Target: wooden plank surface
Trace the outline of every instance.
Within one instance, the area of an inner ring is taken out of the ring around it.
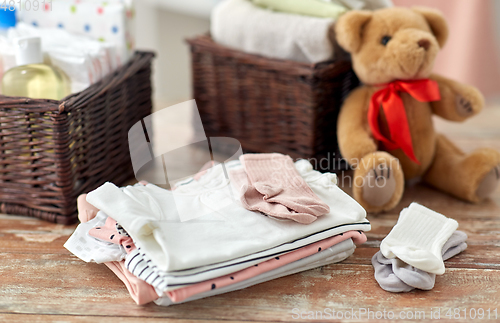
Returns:
[[[422,184],[416,184],[407,188],[403,201],[391,212],[369,217],[373,230],[367,233],[368,241],[357,249],[353,255],[341,263],[327,266],[261,284],[242,290],[185,304],[163,307],[150,304],[143,306],[135,305],[122,283],[103,265],[84,263],[64,249],[63,244],[76,227],[52,224],[26,217],[0,215],[0,322],[104,322],[115,320],[126,322],[157,321],[166,317],[174,322],[233,321],[320,321],[319,313],[323,315],[322,320],[327,320],[332,309],[356,313],[357,318],[348,322],[367,322],[367,312],[360,317],[363,308],[374,312],[393,311],[396,319],[401,311],[410,311],[414,315],[425,313],[425,320],[429,322],[431,310],[440,309],[441,319],[445,321],[447,310],[457,308],[461,316],[453,322],[471,322],[472,309],[486,311],[490,308],[490,320],[485,317],[482,321],[499,322],[500,316],[493,320],[494,310],[500,311],[500,189],[491,198],[478,206],[459,201]],[[396,222],[400,211],[414,200],[459,221],[460,228],[469,235],[467,250],[446,262],[446,273],[436,278],[434,290],[396,294],[383,291],[375,281],[370,259],[379,248],[380,241],[388,234]],[[459,127],[438,121],[437,125],[465,150],[470,151],[483,145],[500,149],[500,130],[497,126],[500,114],[498,109],[488,109],[480,118]],[[454,318],[458,318],[456,312],[449,312]]]

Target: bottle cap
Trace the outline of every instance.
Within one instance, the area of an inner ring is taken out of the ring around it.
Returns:
[[[14,9],[4,2],[5,3],[0,3],[0,29],[7,29],[11,27],[15,27],[16,23],[16,19],[15,10],[16,9],[12,10],[10,9]]]
[[[39,64],[43,63],[43,55],[41,47],[41,37],[22,37],[14,40],[14,44],[16,55],[16,62],[17,66],[20,66],[34,64]]]

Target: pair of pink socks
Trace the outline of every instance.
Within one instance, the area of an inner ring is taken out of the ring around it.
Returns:
[[[290,219],[303,224],[309,224],[313,222],[320,216],[329,213],[329,206],[320,199],[311,189],[297,171],[291,157],[280,154],[275,153],[271,154],[246,154],[239,157],[244,169],[230,170],[230,179],[240,195],[240,199],[244,207],[251,211],[256,211],[279,218]]]

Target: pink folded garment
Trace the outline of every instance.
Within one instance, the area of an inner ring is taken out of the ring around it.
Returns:
[[[128,234],[115,220],[110,217],[106,219],[105,225],[101,227],[96,227],[89,230],[88,234],[96,238],[104,241],[109,242],[123,246],[123,247],[127,254],[136,249],[134,242]]]
[[[139,305],[147,304],[159,298],[153,286],[140,279],[129,272],[125,265],[125,260],[118,262],[110,262],[104,263],[125,285],[132,299]],[[117,244],[122,245],[128,253],[136,248],[132,240],[128,235],[112,218],[108,217],[103,227],[94,228],[89,231],[89,235],[93,236],[101,240],[111,242]],[[82,194],[78,199],[79,218],[81,222],[87,222],[94,218],[99,210],[89,204],[86,200],[86,194]]]
[[[147,304],[159,298],[154,288],[150,285],[144,281],[138,278],[129,272],[125,266],[123,259],[122,261],[118,262],[111,262],[105,263],[106,266],[115,273],[115,274],[125,285],[132,299],[139,305]]]
[[[168,297],[174,302],[180,302],[194,295],[214,289],[219,288],[243,281],[280,267],[322,251],[349,238],[351,238],[355,244],[363,244],[367,239],[364,233],[360,231],[349,231],[342,234],[337,235],[320,241],[303,247],[296,250],[272,259],[263,262],[252,267],[247,268],[234,273],[178,289],[167,293]]]
[[[77,199],[78,219],[79,217],[80,222],[85,223],[93,219],[96,215],[99,210],[92,205],[86,201],[87,194],[81,194]]]
[[[290,219],[303,224],[310,224],[320,216],[329,212],[329,206],[320,199],[311,189],[297,171],[291,157],[280,154],[275,153],[271,154],[244,154],[240,158],[244,168],[230,171],[230,178],[240,195],[241,202],[246,209],[259,212],[276,217]]]

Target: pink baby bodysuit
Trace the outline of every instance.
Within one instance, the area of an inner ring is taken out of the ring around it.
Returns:
[[[149,284],[130,273],[127,269],[125,265],[124,260],[118,262],[108,262],[104,264],[125,284],[125,285],[132,299],[139,305],[147,304],[159,298],[159,297],[154,288]]]
[[[85,223],[91,220],[95,217],[99,210],[92,205],[86,201],[87,194],[81,194],[77,199],[78,219],[79,217],[80,222]]]
[[[119,262],[108,262],[104,264],[115,273],[118,278],[124,283],[132,299],[139,305],[146,304],[159,298],[153,286],[140,279],[134,275],[126,268],[124,260]],[[134,242],[117,222],[109,216],[106,220],[105,225],[101,227],[96,227],[89,230],[89,235],[104,241],[106,241],[123,246],[127,253],[129,253],[136,248]]]
[[[184,287],[167,293],[168,297],[174,302],[180,302],[194,295],[208,291],[212,289],[219,288],[243,281],[293,262],[304,258],[326,249],[349,238],[351,238],[355,244],[363,244],[367,239],[364,233],[360,231],[349,231],[344,233],[325,239],[272,259],[263,262],[256,265],[231,274]]]
[[[101,227],[96,227],[89,230],[89,235],[104,241],[106,241],[123,246],[126,252],[129,253],[136,248],[134,243],[132,239],[115,220],[110,217],[106,219],[105,225]]]

